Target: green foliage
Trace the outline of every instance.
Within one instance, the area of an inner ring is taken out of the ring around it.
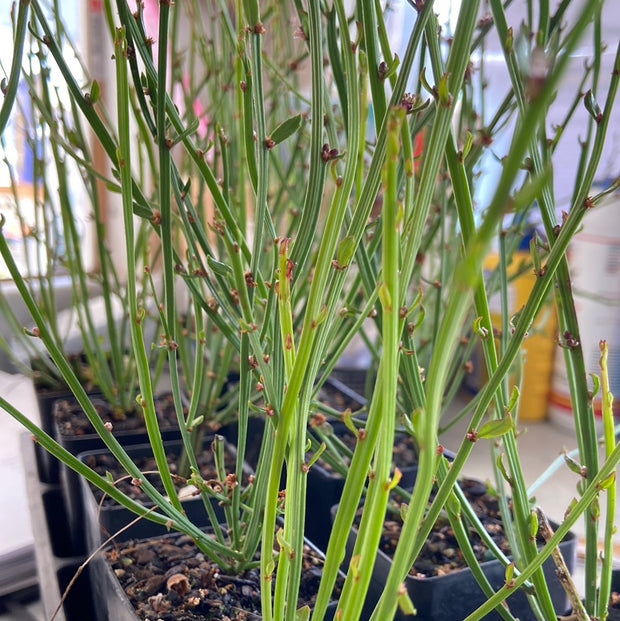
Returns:
[[[342,620],[360,618],[391,492],[398,489],[400,471],[392,465],[392,451],[400,420],[415,440],[418,478],[403,510],[403,531],[373,620],[416,609],[401,586],[440,511],[445,510],[489,601],[468,619],[477,619],[498,607],[511,590],[528,582],[538,618],[555,617],[540,565],[578,517],[593,511],[600,491],[613,492],[620,449],[607,429],[606,462],[599,461],[565,253],[587,210],[604,196],[589,197],[619,79],[616,70],[604,101],[589,67],[583,70],[584,104],[591,118],[571,208],[561,224],[555,218],[553,163],[557,141],[548,137],[548,115],[570,58],[591,21],[600,19],[600,2],[584,1],[566,25],[565,1],[553,16],[542,1],[538,23],[524,23],[516,35],[499,0],[489,1],[493,20],[478,20],[478,2],[463,3],[449,39],[439,27],[431,2],[408,3],[404,50],[391,49],[386,8],[379,2],[266,2],[159,2],[156,33],[141,4],[134,15],[125,0],[105,1],[106,26],[113,49],[114,87],[76,72],[65,56],[65,33],[40,0],[31,0],[31,38],[22,52],[27,2],[19,4],[14,55],[33,94],[32,101],[60,187],[58,205],[49,211],[50,171],[40,168],[44,211],[58,216],[68,251],[62,259],[69,275],[87,357],[106,372],[110,395],[139,401],[168,500],[147,482],[142,488],[158,507],[145,517],[186,532],[224,571],[240,572],[260,560],[262,615],[265,621],[307,619],[311,611],[297,607],[308,470],[323,458],[345,475],[344,489],[329,543],[312,619],[324,616],[358,506],[363,503],[358,536],[339,604]],[[551,290],[555,292],[561,333],[575,337],[567,354],[580,460],[567,462],[585,478],[580,496],[544,549],[535,547],[536,530],[517,443],[519,392],[508,380],[526,335]],[[207,536],[186,518],[173,485],[154,411],[154,394],[164,358],[185,451],[183,466],[199,489],[212,522],[208,493],[198,474],[195,450],[203,433],[233,419],[238,427],[235,472],[226,471],[220,438],[214,442],[227,524]],[[490,464],[515,561],[506,565],[506,586],[494,595],[467,543],[464,520],[481,529],[457,483],[476,439],[492,438]],[[97,416],[53,325],[53,264],[39,272],[44,305],[17,266],[3,229],[0,252],[34,321],[36,335],[113,454],[132,477],[140,471]],[[355,337],[365,344],[376,379],[363,414],[325,409],[329,420],[309,433],[323,381]],[[442,418],[458,390],[475,344],[480,346],[487,379],[466,411],[468,432],[449,467],[438,449]],[[526,304],[512,318],[507,307],[510,256],[518,247],[529,218],[540,215],[547,239],[530,245],[537,278]],[[95,215],[97,270],[94,277],[84,265],[64,161],[77,167]],[[125,315],[119,325],[109,304],[105,307],[109,353],[95,339],[87,287],[95,277],[107,301],[118,297]],[[486,95],[485,52],[488,41],[500,38],[507,78],[505,98],[491,102]],[[2,400],[0,404],[32,431],[46,448],[109,492],[112,486],[70,456]],[[251,416],[263,419],[255,477],[249,485],[241,484]],[[106,229],[99,196],[104,189],[124,217],[118,231]],[[588,584],[596,585],[596,525],[588,521]],[[356,440],[354,449],[344,447],[329,422],[340,413]],[[12,112],[18,71],[11,71],[0,118],[0,130]],[[503,300],[501,325],[494,325],[488,299],[495,293]],[[40,72],[53,71],[64,85],[58,101]],[[500,262],[492,271],[482,269],[492,245],[499,246]],[[501,156],[501,169],[493,178],[483,177],[487,164]],[[599,607],[595,588],[589,588],[585,604],[591,614]],[[113,498],[141,514],[136,502],[113,489]],[[144,325],[152,315],[157,326],[155,336]],[[238,373],[238,381],[227,382],[229,369]],[[504,139],[506,154],[494,150]],[[52,236],[41,242],[52,250]]]

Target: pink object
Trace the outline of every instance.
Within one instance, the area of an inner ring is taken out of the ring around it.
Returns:
[[[159,29],[159,0],[142,0],[143,18],[146,35],[153,41],[153,55],[155,63],[157,62],[157,37]],[[193,100],[192,111],[199,121],[199,125],[196,133],[201,138],[206,138],[208,127],[208,117],[205,112],[205,109],[199,98]],[[184,109],[184,97],[178,84],[173,95],[173,101],[182,113]],[[182,86],[186,90],[190,85],[190,78],[187,72],[183,75]],[[129,4],[132,11],[136,11],[137,7],[136,0],[129,0]]]

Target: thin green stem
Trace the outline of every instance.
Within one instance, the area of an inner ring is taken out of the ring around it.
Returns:
[[[613,539],[615,532],[615,526],[614,522],[615,516],[617,483],[614,475],[606,486],[606,508],[604,524],[604,544],[602,555],[601,577],[599,586],[597,616],[603,621],[609,616],[608,606],[611,590],[611,575],[613,564]],[[601,341],[599,345],[601,352],[600,365],[603,433],[605,452],[607,458],[612,456],[616,444],[616,440],[614,428],[613,395],[610,390],[608,360],[608,346],[606,341]]]
[[[126,44],[125,31],[122,27],[116,30],[115,39],[115,51],[119,139],[118,158],[121,181],[121,192],[123,207],[125,242],[127,257],[127,286],[132,345],[133,352],[136,357],[141,391],[140,404],[144,411],[145,422],[151,446],[166,493],[177,510],[181,511],[182,507],[168,465],[154,406],[153,391],[144,344],[141,324],[144,317],[144,309],[139,310],[137,304],[133,210],[131,163],[131,142],[129,124],[127,67],[126,62]]]
[[[13,45],[13,54],[10,72],[8,80],[3,88],[3,101],[0,110],[0,135],[3,135],[11,114],[17,95],[22,65],[24,46],[26,36],[30,1],[28,0],[21,0],[18,4],[17,20],[15,26],[15,37]]]

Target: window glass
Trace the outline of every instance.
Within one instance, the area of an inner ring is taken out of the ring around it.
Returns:
[[[27,34],[17,97],[9,122],[0,141],[0,213],[5,219],[3,230],[19,269],[24,274],[32,276],[62,271],[62,260],[65,247],[59,213],[59,186],[67,187],[67,202],[75,212],[75,218],[78,228],[85,228],[83,189],[80,174],[71,157],[61,153],[60,159],[52,151],[49,140],[51,129],[58,121],[63,133],[72,122],[69,97],[62,85],[62,78],[51,60],[39,61],[41,49],[37,40]],[[63,0],[60,28],[64,33],[63,53],[76,71],[81,71],[75,50],[79,43],[80,3],[76,0]],[[8,79],[13,56],[14,13],[10,3],[4,3],[0,13],[0,79]],[[8,278],[9,274],[4,262],[0,258],[0,278]],[[49,96],[49,104],[41,103]]]

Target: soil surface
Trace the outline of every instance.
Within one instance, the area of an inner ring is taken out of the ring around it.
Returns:
[[[95,431],[79,403],[74,398],[58,400],[55,407],[54,417],[61,435],[71,437],[95,434]],[[115,411],[111,404],[102,397],[92,396],[91,401],[102,420],[111,423],[113,427],[113,432],[126,431],[146,432],[143,414],[140,408],[128,413]],[[178,427],[172,396],[168,394],[156,397],[155,404],[160,429],[174,429]]]
[[[254,621],[260,619],[260,574],[258,568],[249,570],[240,575],[226,575],[198,549],[189,537],[180,534],[159,538],[129,542],[107,550],[106,556],[140,619],[156,619],[160,621]],[[323,562],[322,558],[309,548],[304,548],[304,565],[298,606],[313,605],[321,575]]]
[[[85,463],[105,478],[109,472],[118,489],[134,499],[143,503],[150,503],[149,499],[131,477],[127,476],[114,457],[108,453],[97,453],[86,457]],[[215,466],[213,452],[210,447],[210,441],[206,440],[202,451],[196,454],[196,458],[200,474],[204,481],[216,492],[226,494],[231,488],[232,478],[222,481],[218,478]],[[150,455],[132,457],[134,462],[144,474],[144,478],[150,481],[161,494],[165,493],[154,458]],[[176,451],[171,451],[166,455],[170,470],[173,476],[178,490],[187,485],[187,480],[178,474],[178,468],[180,453]],[[236,459],[234,453],[226,449],[224,453],[225,469],[227,474],[234,473],[236,465]],[[94,494],[99,503],[104,492],[91,485]],[[245,487],[249,482],[249,473],[246,473],[242,483]],[[118,504],[106,496],[104,504]],[[131,447],[129,451],[131,457]]]
[[[467,567],[447,517],[443,512],[439,517],[410,572],[412,575],[427,576],[436,576]],[[481,522],[494,541],[507,556],[511,553],[503,527],[497,498],[489,492],[485,483],[474,479],[462,479],[459,484]],[[380,546],[387,555],[392,557],[400,536],[402,521],[399,514],[391,514],[390,518],[385,520]],[[473,527],[468,527],[470,541],[477,558],[480,562],[495,559]]]
[[[417,454],[412,436],[402,435],[396,435],[393,449],[392,462],[393,467],[397,467],[402,470],[407,468],[411,468],[417,466]],[[345,446],[351,453],[354,451],[357,441],[356,436],[341,422],[332,423],[333,433]],[[329,462],[322,458],[317,461],[327,471],[332,472],[333,468]],[[348,465],[350,462],[350,457],[343,452],[341,456],[342,460]],[[320,434],[316,434],[318,438],[320,442]]]

